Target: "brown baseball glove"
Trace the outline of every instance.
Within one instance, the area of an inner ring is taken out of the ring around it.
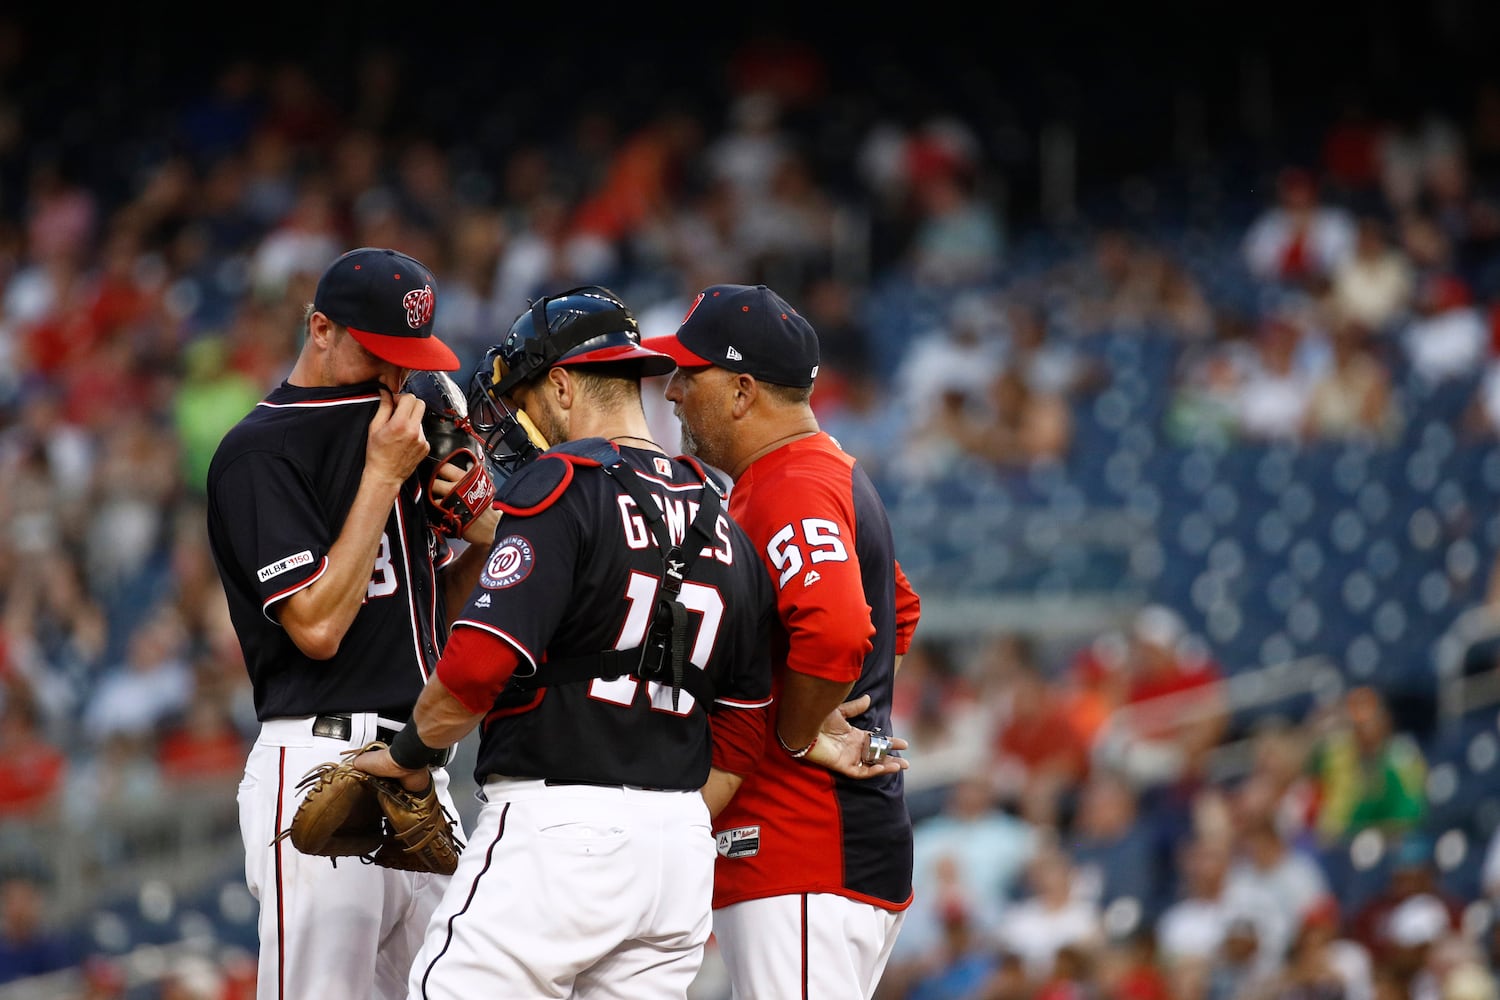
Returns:
[[[431,781],[425,793],[412,793],[395,780],[372,775],[352,766],[352,760],[364,751],[385,748],[385,743],[377,742],[342,752],[343,760],[323,763],[304,776],[296,787],[307,791],[288,828],[277,835],[276,840],[288,838],[301,853],[332,858],[355,857],[363,862],[400,870],[453,874],[462,845]]]

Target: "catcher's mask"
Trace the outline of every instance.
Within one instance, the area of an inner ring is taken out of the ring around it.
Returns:
[[[419,474],[423,483],[430,487],[438,466],[444,460],[454,462],[467,471],[477,461],[483,461],[492,483],[497,485],[514,472],[513,456],[497,456],[490,453],[485,436],[470,418],[468,402],[460,388],[447,373],[440,371],[414,371],[408,375],[402,390],[416,396],[424,401],[423,431],[430,447],[429,455],[419,464]]]
[[[612,292],[600,286],[581,286],[558,295],[539,298],[515,320],[503,341],[486,352],[471,381],[470,404],[475,428],[486,437],[492,452],[524,453],[528,446],[541,450],[549,446],[524,413],[507,399],[512,390],[556,366],[599,365],[637,377],[666,374],[675,369],[675,362],[665,354],[643,347],[637,321],[626,305]]]

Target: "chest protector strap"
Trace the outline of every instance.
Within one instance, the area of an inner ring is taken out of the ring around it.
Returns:
[[[600,461],[603,468],[631,497],[656,540],[663,562],[660,588],[646,638],[639,647],[607,651],[540,663],[534,675],[513,679],[511,684],[524,690],[595,678],[613,678],[628,674],[645,680],[669,683],[672,688],[672,708],[677,710],[680,691],[686,689],[707,709],[714,699],[714,689],[706,670],[688,668],[689,612],[679,599],[681,588],[700,552],[713,542],[715,525],[723,505],[718,483],[705,475],[698,513],[686,530],[681,545],[673,545],[661,507],[654,494],[647,490],[634,470],[611,447],[609,457]],[[602,458],[602,452],[594,449],[589,457]]]

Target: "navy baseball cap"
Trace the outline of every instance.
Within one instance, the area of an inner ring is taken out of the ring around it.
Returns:
[[[699,294],[675,334],[647,339],[643,346],[668,355],[682,367],[716,366],[753,376],[764,381],[792,387],[811,387],[819,369],[820,355],[818,338],[811,324],[766,285],[717,284],[708,287]]]
[[[376,357],[405,369],[452,372],[462,366],[456,354],[433,335],[435,305],[434,279],[428,268],[412,257],[394,250],[368,247],[349,251],[333,262],[321,276],[314,297],[314,308],[348,329],[354,339]]]

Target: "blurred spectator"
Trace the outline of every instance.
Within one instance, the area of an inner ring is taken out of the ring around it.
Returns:
[[[1258,889],[1268,891],[1275,902],[1275,909],[1264,916],[1257,947],[1278,964],[1285,960],[1293,939],[1308,918],[1330,895],[1331,887],[1317,860],[1307,852],[1288,843],[1272,816],[1268,814],[1241,816],[1237,827],[1238,851],[1226,878],[1226,891],[1232,894],[1247,894]]]
[[[1073,432],[1072,412],[1065,398],[1053,392],[1034,388],[1021,370],[1008,366],[992,380],[988,395],[988,409],[975,417],[961,421],[950,432],[968,456],[979,458],[1001,468],[1025,469],[1066,460],[1072,448]]]
[[[1279,1000],[1354,1000],[1348,982],[1340,972],[1328,950],[1328,940],[1314,933],[1303,932],[1292,941],[1285,965],[1261,994]]]
[[[1123,776],[1109,770],[1095,768],[1079,790],[1077,807],[1063,843],[1076,869],[1075,884],[1080,896],[1094,900],[1103,912],[1119,900],[1133,901],[1142,916],[1151,920],[1165,903],[1158,845],[1133,787]]]
[[[1395,403],[1389,370],[1373,350],[1370,331],[1355,322],[1345,321],[1336,326],[1329,337],[1332,366],[1311,382],[1302,432],[1307,439],[1314,441],[1363,441],[1379,444],[1390,444],[1401,430],[1400,412]]]
[[[1489,356],[1490,334],[1487,324],[1474,304],[1471,292],[1462,280],[1450,274],[1427,279],[1419,286],[1414,317],[1399,332],[1401,347],[1415,374],[1430,385],[1473,376]]]
[[[906,416],[894,402],[888,386],[861,362],[857,367],[846,367],[841,374],[839,398],[818,412],[817,417],[820,428],[835,438],[843,449],[857,459],[877,484],[884,482],[909,429]]]
[[[1274,925],[1278,903],[1266,887],[1244,882],[1230,883],[1228,877],[1232,855],[1229,844],[1219,837],[1197,834],[1182,844],[1178,857],[1181,882],[1178,896],[1156,920],[1156,932],[1163,960],[1168,968],[1194,979],[1205,978],[1233,926],[1241,920],[1251,923],[1258,943],[1271,936],[1267,928]],[[1278,958],[1257,945],[1254,959],[1259,971],[1275,970]]]
[[[1285,843],[1306,849],[1315,849],[1319,844],[1313,832],[1318,806],[1318,784],[1307,768],[1312,738],[1305,727],[1274,718],[1259,723],[1250,734],[1250,771],[1235,788],[1235,811],[1241,822],[1248,822],[1251,817],[1270,816]]]
[[[999,275],[1005,249],[1004,229],[997,208],[982,195],[978,174],[970,168],[945,164],[921,165],[916,169],[911,190],[917,211],[908,253],[910,271],[918,284],[942,287],[956,287],[988,281]]]
[[[251,741],[236,727],[230,700],[231,694],[221,682],[216,688],[212,675],[201,669],[192,699],[179,716],[166,724],[157,747],[157,759],[164,781],[181,784],[187,783],[224,782],[242,774]]]
[[[1013,304],[1007,309],[1006,367],[1018,371],[1030,389],[1039,394],[1072,399],[1091,395],[1107,383],[1109,374],[1096,358],[1087,356],[1057,336],[1044,308],[1039,305],[1022,301]]]
[[[913,779],[906,783],[906,796],[914,822],[940,811],[955,785],[986,768],[992,748],[993,708],[954,659],[954,652],[944,645],[918,638],[904,657],[893,688],[892,729],[903,734],[911,746],[903,753],[915,766],[903,774]]]
[[[1239,916],[1231,919],[1226,926],[1223,939],[1208,963],[1204,992],[1205,1000],[1253,1000],[1267,995],[1272,975],[1262,958],[1265,945],[1261,938],[1261,929],[1248,917]]]
[[[1411,305],[1414,288],[1412,268],[1402,253],[1393,246],[1382,219],[1368,215],[1360,218],[1353,252],[1333,273],[1329,300],[1335,314],[1335,324],[1340,319],[1351,320],[1374,333],[1386,333],[1404,317]]]
[[[995,296],[974,291],[956,297],[938,326],[922,333],[908,345],[894,374],[893,379],[900,403],[914,426],[927,422],[942,409],[944,395],[956,395],[961,409],[982,402],[994,378],[1004,367],[1004,315],[1002,302]]]
[[[984,934],[978,932],[964,906],[957,902],[946,905],[941,914],[941,943],[931,954],[908,965],[892,967],[882,979],[875,997],[888,997],[892,1000],[971,1000],[995,978],[1010,979],[1019,961],[996,950]]]
[[[782,126],[782,110],[776,95],[766,91],[752,91],[738,96],[729,107],[727,127],[705,144],[704,158],[709,174],[714,180],[724,183],[735,201],[737,214],[743,217],[753,215],[768,197],[778,170],[792,153],[791,139]]]
[[[749,258],[751,279],[785,286],[799,286],[810,276],[829,266],[834,248],[836,213],[835,206],[828,194],[819,184],[807,156],[799,150],[791,150],[775,168],[770,185],[760,203],[743,213],[736,228],[737,241],[742,252]]]
[[[85,566],[88,582],[94,593],[111,597],[117,602],[128,602],[134,595],[130,590],[163,540],[169,501],[179,491],[181,462],[173,435],[164,432],[155,420],[142,413],[117,412],[109,429],[101,434],[100,460],[92,494],[94,510],[86,541]]]
[[[1195,276],[1160,248],[1150,244],[1142,234],[1115,227],[1104,227],[1094,234],[1088,252],[1064,263],[1052,277],[1054,283],[1067,290],[1068,312],[1083,335],[1114,331],[1159,333],[1187,339],[1199,339],[1212,334],[1215,323],[1212,306]]]
[[[31,571],[17,574],[7,589],[3,609],[3,636],[5,643],[5,668],[35,701],[44,728],[56,730],[71,723],[106,654],[110,630],[103,610],[84,587],[80,569],[74,559],[61,550],[51,558],[37,561]]]
[[[1245,236],[1243,250],[1246,264],[1252,275],[1262,280],[1295,287],[1316,288],[1326,282],[1351,254],[1355,240],[1355,228],[1347,212],[1322,202],[1316,177],[1307,170],[1288,166],[1276,178],[1276,201],[1253,221]]]
[[[875,348],[870,324],[860,311],[864,298],[857,287],[827,270],[820,270],[806,282],[800,310],[817,332],[820,350],[820,367],[817,392],[813,398],[814,410],[842,400],[844,382],[853,372],[868,370],[883,379],[885,374],[870,355]]]
[[[12,874],[0,882],[0,983],[8,983],[61,970],[73,964],[78,957],[66,934],[52,927],[47,914],[47,900],[38,879],[26,874]]]
[[[225,977],[213,959],[207,956],[191,954],[183,954],[172,961],[165,975],[160,994],[160,1000],[223,1000],[226,988]]]
[[[130,739],[155,738],[159,725],[186,708],[192,696],[195,678],[185,658],[187,637],[178,613],[169,605],[156,608],[136,625],[129,638],[123,662],[108,669],[98,682],[84,708],[81,724],[88,741],[99,747],[118,736]]]
[[[265,387],[247,374],[229,367],[227,346],[221,337],[209,336],[197,340],[186,348],[183,355],[184,377],[173,402],[172,425],[181,447],[182,468],[180,473],[183,484],[199,496],[204,492],[208,465],[224,433],[262,400]]]
[[[1411,834],[1394,846],[1390,873],[1384,886],[1373,896],[1363,902],[1348,918],[1349,936],[1366,949],[1377,966],[1387,965],[1401,946],[1410,946],[1416,937],[1430,938],[1448,930],[1461,927],[1463,903],[1441,887],[1431,852],[1433,844],[1425,837]],[[1393,919],[1402,906],[1400,922]]]
[[[1057,828],[1066,802],[1088,771],[1090,749],[1082,734],[1073,729],[1073,721],[1059,693],[1053,689],[1042,667],[1036,663],[1031,641],[1021,636],[1022,658],[1012,682],[1009,702],[998,725],[994,745],[996,784],[1002,799],[1018,806],[1022,814],[1039,826]]]
[[[1317,376],[1302,365],[1299,350],[1302,345],[1303,331],[1295,320],[1286,315],[1273,315],[1261,324],[1253,344],[1254,349],[1240,373],[1236,403],[1235,430],[1241,438],[1253,441],[1295,441],[1303,432]]]
[[[1314,957],[1307,952],[1321,953],[1323,962],[1334,971],[1342,983],[1344,1000],[1373,1000],[1375,971],[1370,953],[1365,946],[1344,933],[1341,926],[1339,901],[1327,896],[1306,918],[1293,941],[1290,961],[1311,961]]]
[[[1031,858],[1026,869],[1026,895],[1005,911],[996,930],[1002,949],[1022,957],[1028,980],[1040,989],[1060,971],[1055,966],[1063,949],[1073,949],[1086,955],[1098,949],[1104,940],[1101,912],[1096,902],[1076,894],[1076,870],[1068,855],[1052,843],[1044,843]]]
[[[1125,713],[1117,714],[1095,744],[1096,757],[1125,772],[1137,785],[1152,786],[1188,781],[1201,774],[1209,752],[1222,740],[1230,724],[1218,665],[1201,650],[1179,614],[1163,605],[1153,604],[1138,611],[1131,630],[1127,669]]]
[[[1149,927],[1143,927],[1109,940],[1101,952],[1098,964],[1100,995],[1107,1000],[1172,1000],[1172,993],[1158,961],[1154,934]]]
[[[951,788],[941,813],[917,822],[914,827],[914,898],[893,953],[893,962],[909,961],[931,951],[938,943],[945,914],[958,907],[977,933],[986,937],[993,935],[1012,896],[1019,890],[1027,865],[1038,849],[1040,833],[1032,825],[1002,809],[985,775],[976,773],[960,780]]]
[[[1242,387],[1251,359],[1248,346],[1237,342],[1217,341],[1183,353],[1167,399],[1164,429],[1169,440],[1176,445],[1226,447],[1238,440],[1240,421],[1238,405]]]
[[[1342,720],[1321,741],[1310,761],[1310,771],[1319,783],[1319,804],[1316,827],[1325,844],[1349,839],[1364,829],[1377,829],[1394,838],[1419,825],[1426,813],[1425,785],[1427,766],[1422,750],[1411,736],[1394,730],[1386,700],[1376,688],[1359,685],[1345,695]]]
[[[23,692],[8,691],[0,708],[0,751],[7,761],[7,767],[0,772],[0,819],[50,818],[56,815],[61,794],[67,779],[69,764],[65,753],[40,728],[35,708]]]

